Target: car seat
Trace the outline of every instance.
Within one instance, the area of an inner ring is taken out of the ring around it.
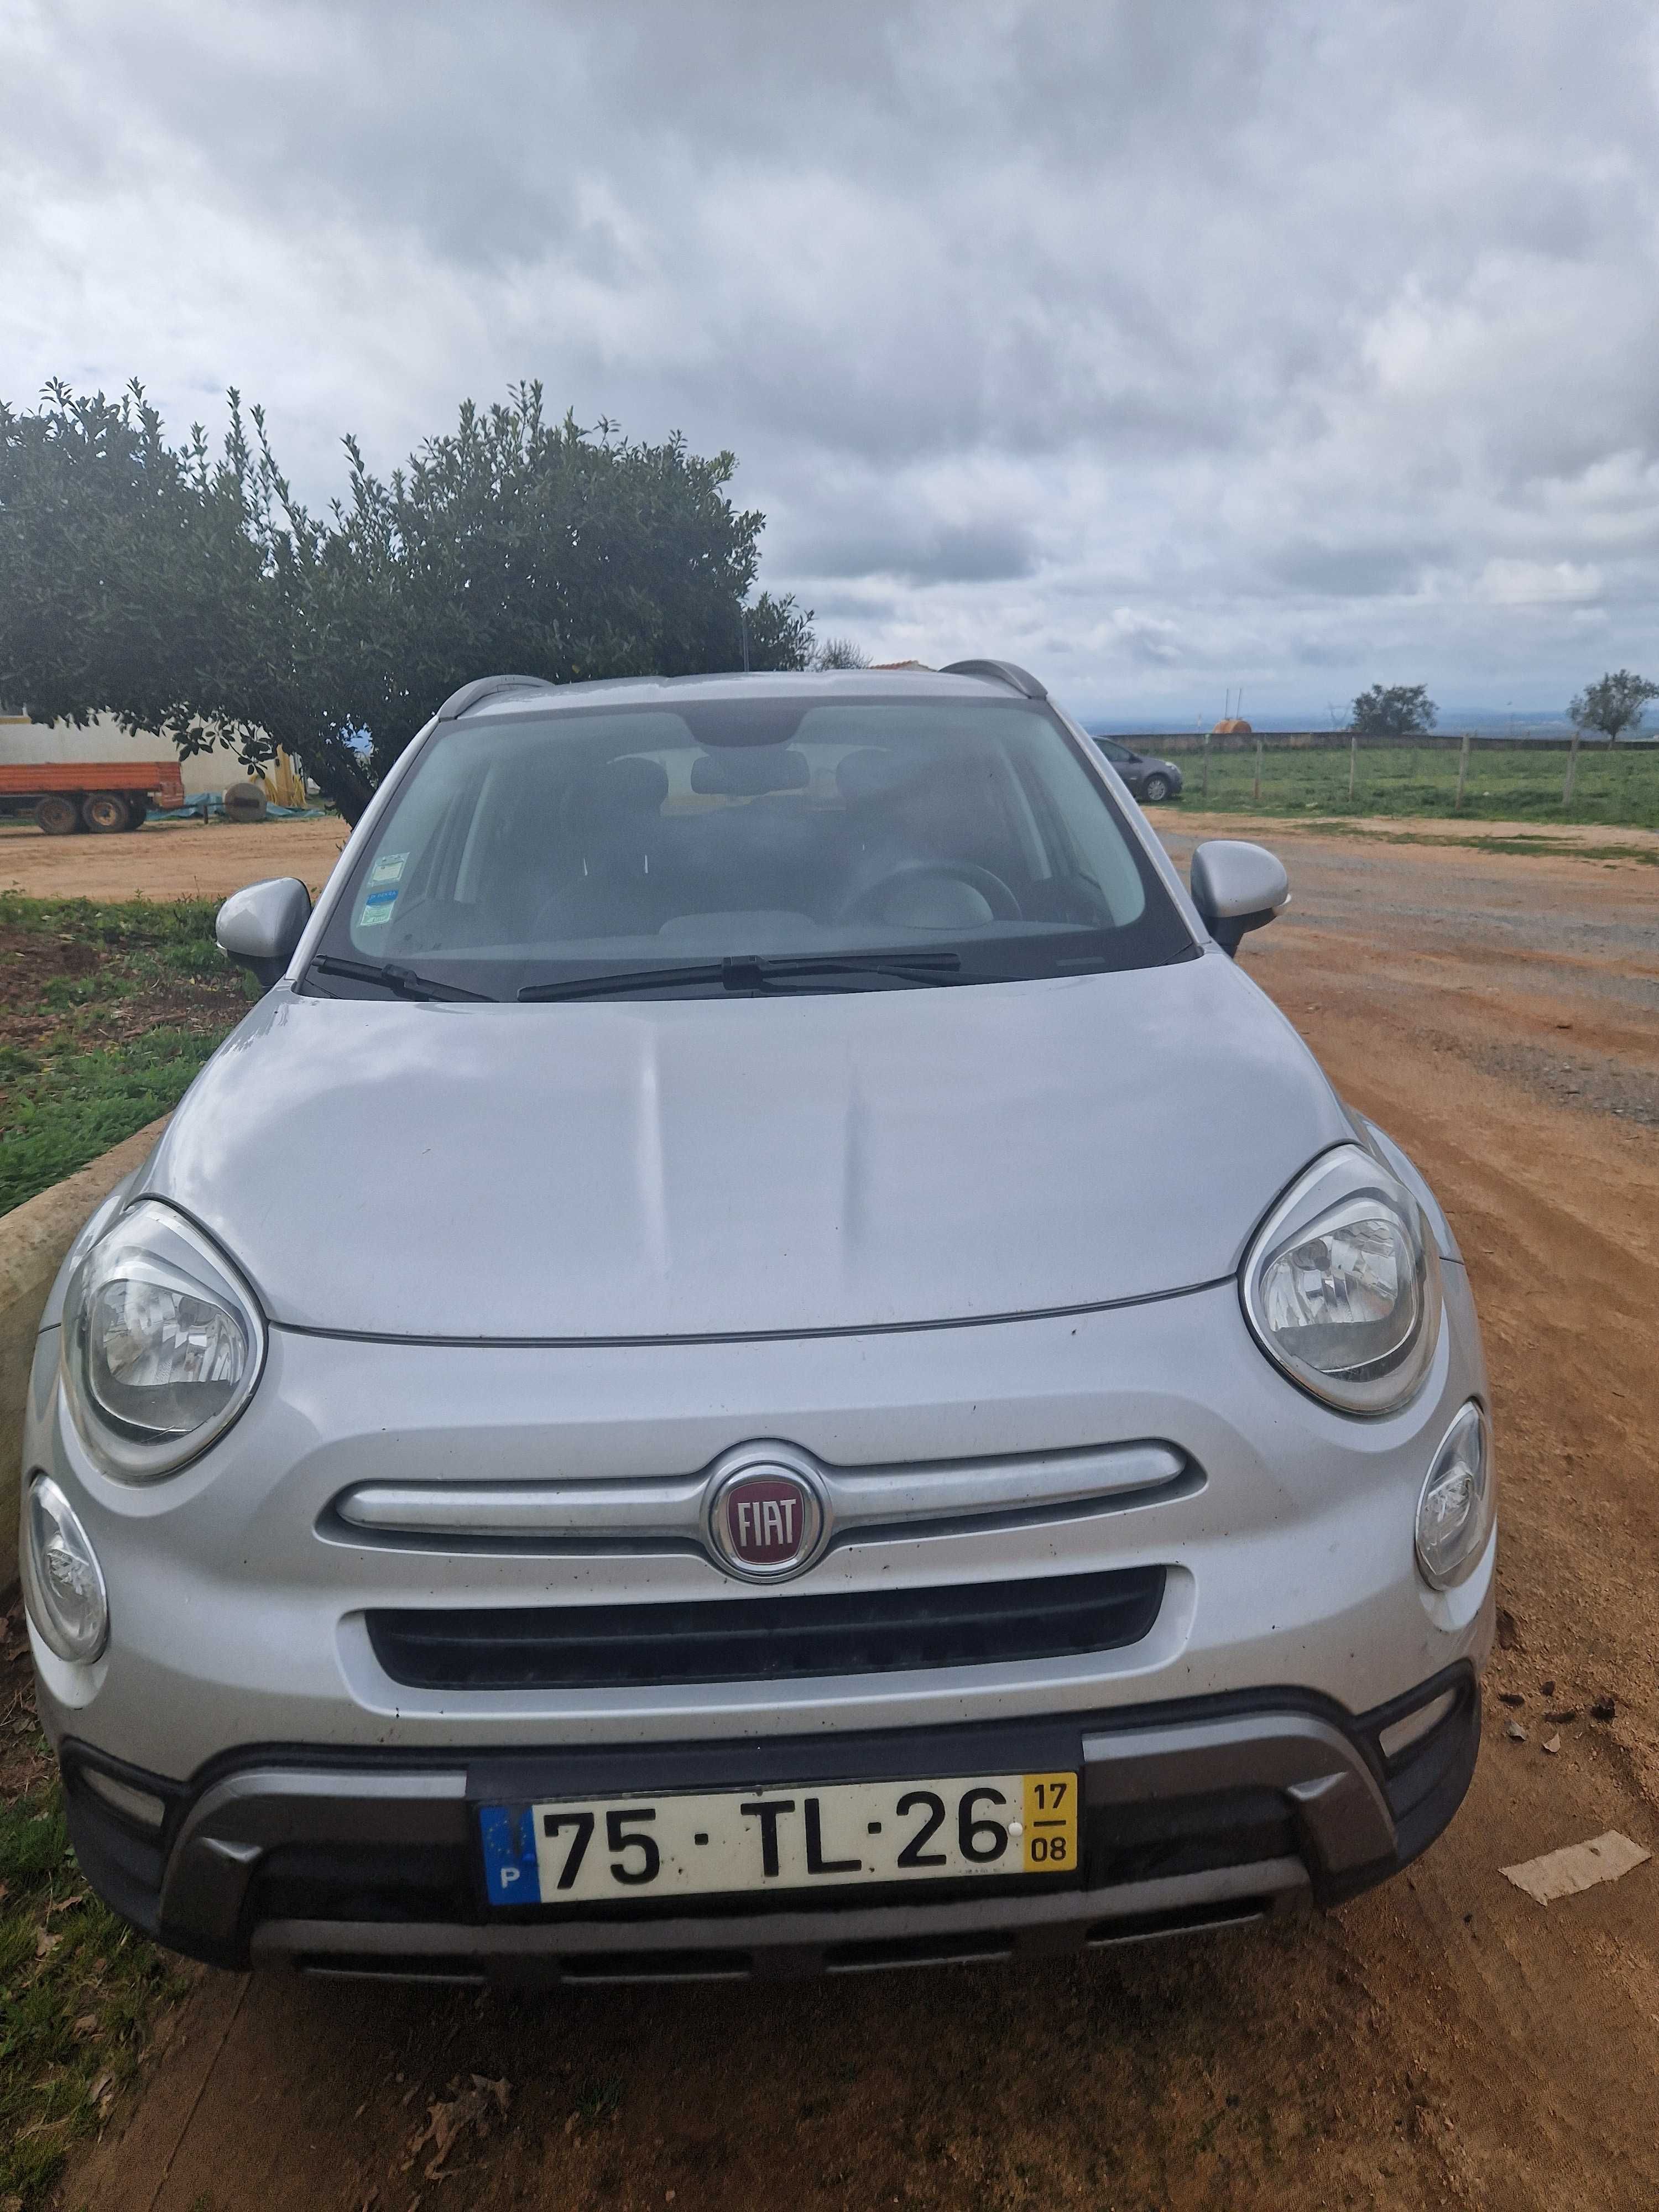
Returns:
[[[559,806],[559,888],[543,902],[534,927],[538,940],[639,934],[654,930],[660,917],[661,898],[650,879],[654,849],[659,840],[661,808],[670,789],[667,772],[659,762],[640,756],[624,756],[602,763],[569,782]]]

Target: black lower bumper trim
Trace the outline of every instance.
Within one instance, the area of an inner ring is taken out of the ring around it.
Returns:
[[[985,1927],[960,1932],[889,1933],[858,1940],[703,1949],[690,1948],[583,1952],[526,1951],[505,1961],[458,1952],[301,1948],[308,1930],[297,1924],[273,1928],[259,1947],[302,1975],[327,1978],[362,1978],[434,1984],[597,1987],[641,1983],[726,1981],[1004,1962],[1244,1928],[1294,1908],[1304,1896],[1293,1882],[1288,1889],[1105,1918],[1090,1917],[1088,1893],[1077,1894],[1072,1917],[1032,1929],[989,1921]]]
[[[71,1838],[89,1881],[122,1917],[173,1948],[228,1967],[278,1955],[319,1972],[375,1971],[501,1980],[635,1978],[649,1956],[702,1958],[701,1972],[854,1971],[884,1963],[922,1963],[929,1944],[954,1958],[1082,1945],[1256,1916],[1299,1894],[1328,1907],[1389,1876],[1425,1849],[1455,1812],[1472,1776],[1480,1733],[1478,1684],[1467,1662],[1358,1718],[1314,1694],[1267,1691],[1028,1722],[776,1739],[414,1757],[270,1747],[217,1761],[189,1785],[161,1781],[66,1741],[63,1758]],[[1085,1777],[1080,1887],[977,1881],[815,1897],[803,1913],[799,1893],[699,1900],[695,1920],[676,1905],[501,1912],[483,1903],[476,1835],[477,1803],[694,1789],[1069,1767]],[[140,1832],[87,1779],[99,1767],[165,1804],[161,1832]],[[1450,1692],[1449,1709],[1392,1761],[1379,1735]]]

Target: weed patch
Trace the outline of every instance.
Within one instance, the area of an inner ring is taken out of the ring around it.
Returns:
[[[214,1048],[246,1010],[252,988],[221,955],[213,937],[214,902],[35,901],[0,895],[0,1213],[21,1203],[172,1109]]]
[[[44,2205],[75,2142],[98,2126],[140,2062],[158,2007],[187,1987],[188,1973],[117,1919],[89,1893],[70,1851],[55,1766],[34,1721],[21,1611],[0,1617],[0,1674],[7,1703],[0,1778],[0,2204],[31,2212]]]

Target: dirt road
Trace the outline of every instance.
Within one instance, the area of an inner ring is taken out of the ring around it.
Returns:
[[[99,899],[222,897],[250,883],[269,877],[296,875],[315,892],[327,878],[349,833],[338,817],[324,816],[240,825],[224,822],[151,824],[136,833],[46,838],[31,822],[0,821],[0,891],[17,891],[36,898],[83,897]]]
[[[1659,1479],[1653,1438],[1659,1431],[1659,871],[1637,864],[1497,856],[1284,835],[1297,902],[1246,950],[1246,965],[1304,1030],[1341,1088],[1417,1153],[1446,1202],[1476,1281],[1494,1377],[1504,1524],[1500,1592],[1511,1622],[1487,1685],[1487,1739],[1470,1798],[1452,1828],[1407,1877],[1320,1922],[1030,1968],[617,1991],[534,2001],[280,1981],[204,1980],[177,2016],[143,2097],[69,2179],[61,2202],[100,2212],[485,2207],[969,2206],[1506,2207],[1649,2206],[1659,2199],[1659,1863],[1546,1911],[1500,1879],[1499,1866],[1613,1827],[1659,1849]],[[436,2172],[428,2108],[463,2100],[490,2126],[463,2125]]]

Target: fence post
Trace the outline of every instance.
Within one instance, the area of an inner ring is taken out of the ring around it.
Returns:
[[[1350,802],[1353,800],[1356,785],[1357,752],[1357,732],[1351,732],[1350,751],[1350,772],[1348,784],[1348,799]]]
[[[1255,746],[1255,773],[1253,789],[1253,801],[1260,803],[1261,794],[1263,744],[1262,739],[1258,736]]]
[[[1470,747],[1470,733],[1466,730],[1462,738],[1455,802],[1455,810],[1461,811],[1464,799]]]
[[[1577,761],[1581,737],[1580,728],[1574,726],[1564,783],[1562,803],[1564,809],[1571,804],[1575,781]]]

